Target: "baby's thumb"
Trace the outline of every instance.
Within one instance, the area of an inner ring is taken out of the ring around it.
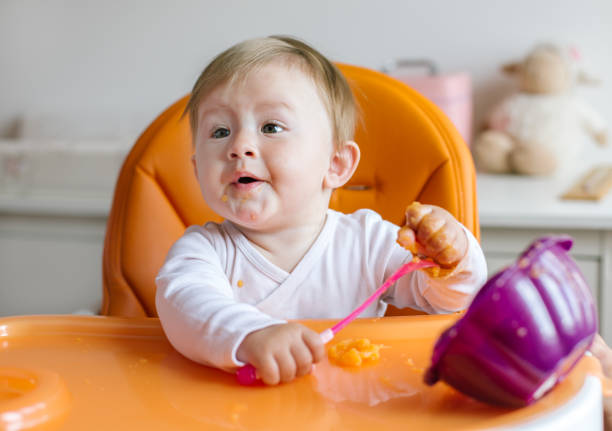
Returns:
[[[404,248],[408,250],[414,255],[417,253],[417,247],[416,238],[414,230],[407,226],[403,226],[405,227],[400,228],[398,232],[397,239],[398,244]]]

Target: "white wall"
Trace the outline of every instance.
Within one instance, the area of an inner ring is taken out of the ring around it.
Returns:
[[[132,120],[131,127],[138,130],[170,103],[188,91],[202,68],[216,53],[245,38],[274,34],[292,34],[304,39],[335,60],[379,68],[388,60],[399,57],[428,57],[436,60],[444,72],[468,70],[475,79],[476,119],[504,92],[511,88],[511,82],[496,71],[501,63],[522,56],[535,42],[550,41],[575,44],[596,73],[604,79],[604,86],[584,91],[584,95],[612,124],[612,0],[460,0],[405,0],[310,0],[306,1],[270,0],[245,1],[231,0],[99,0],[0,0],[0,136],[12,136],[19,116],[52,113],[69,116],[99,116],[102,124],[109,114]]]

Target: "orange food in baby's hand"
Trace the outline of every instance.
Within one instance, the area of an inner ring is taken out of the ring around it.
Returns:
[[[436,278],[441,276],[442,275],[446,275],[447,272],[449,272],[449,271],[445,271],[443,274],[441,269],[439,266],[435,266],[435,267],[424,268],[424,272],[425,271],[432,277]]]
[[[431,277],[438,277],[442,274],[441,272],[441,268],[438,266],[435,266],[431,267],[423,268],[423,271],[427,272]],[[421,260],[430,261],[435,263],[435,261],[430,257],[422,258],[416,255],[412,258],[411,262],[417,263],[421,261]],[[443,275],[446,275],[447,270]]]
[[[380,351],[381,345],[371,343],[369,339],[364,338],[358,339],[349,339],[341,341],[332,346],[328,350],[328,357],[330,361],[336,365],[344,367],[358,367],[367,364],[377,362],[380,358]]]
[[[403,247],[408,250],[415,256],[417,252],[417,246],[416,242],[415,233],[411,228],[405,226],[400,228],[398,232],[397,238],[397,242]]]

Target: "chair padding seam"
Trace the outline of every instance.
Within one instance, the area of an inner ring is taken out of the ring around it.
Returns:
[[[136,172],[141,174],[154,184],[163,196],[168,204],[183,224],[185,228],[189,225],[186,219],[178,210],[178,205],[171,199],[170,194],[167,190],[157,179],[154,175],[148,172],[144,168],[138,165],[134,168]]]

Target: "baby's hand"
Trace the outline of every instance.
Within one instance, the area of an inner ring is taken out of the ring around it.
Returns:
[[[257,371],[258,375],[263,382],[269,385],[275,385],[281,382],[288,382],[296,378],[310,373],[313,363],[319,362],[324,356],[324,346],[318,333],[298,323],[274,325],[254,332],[246,337],[239,347],[236,355],[239,360],[251,364]]]
[[[599,360],[604,374],[607,378],[612,379],[612,349],[608,346],[600,335],[596,333],[595,339],[590,349],[591,353]],[[604,427],[605,431],[608,431],[612,430],[612,397],[605,397],[603,401],[604,409]]]
[[[590,348],[591,352],[600,362],[604,373],[608,378],[612,378],[612,349],[608,346],[600,335],[596,334],[594,341]]]
[[[441,267],[450,268],[456,265],[465,255],[468,249],[468,239],[460,223],[448,212],[440,207],[432,205],[424,205],[414,202],[406,208],[406,224],[398,231],[398,243],[409,250],[414,254],[418,253],[434,259]]]

